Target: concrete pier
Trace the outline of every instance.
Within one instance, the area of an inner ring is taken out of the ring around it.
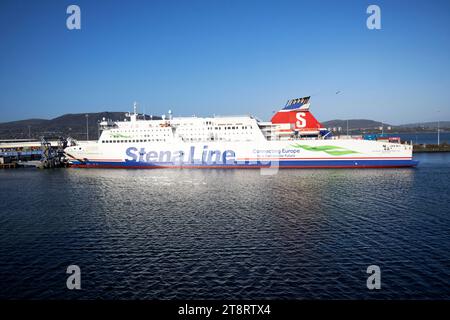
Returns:
[[[444,143],[443,143],[439,145],[435,144],[417,144],[413,145],[413,153],[423,153],[442,152],[450,152],[450,144]]]

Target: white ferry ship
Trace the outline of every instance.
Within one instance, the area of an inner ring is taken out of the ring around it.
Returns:
[[[127,114],[127,120],[115,122],[105,119],[99,124],[102,131],[98,141],[86,142],[76,142],[65,149],[71,166],[87,168],[262,168],[266,167],[289,168],[363,168],[412,167],[419,163],[412,158],[412,146],[398,142],[364,140],[360,138],[345,138],[333,137],[330,131],[323,127],[310,112],[310,97],[288,100],[285,107],[276,113],[269,122],[262,122],[251,116],[205,117],[172,117],[171,113],[157,120],[146,119],[138,114],[134,104],[134,113]]]

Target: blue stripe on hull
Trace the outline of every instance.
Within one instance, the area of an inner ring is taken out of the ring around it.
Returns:
[[[412,160],[386,160],[319,160],[290,160],[277,162],[279,168],[364,168],[366,167],[371,168],[382,167],[380,168],[393,167],[410,167],[417,166],[418,161]],[[161,163],[152,163],[132,161],[116,162],[88,161],[84,162],[74,161],[72,164],[76,167],[84,167],[99,168],[103,167],[108,168],[152,168],[171,167],[178,168],[182,167],[189,168],[253,168],[270,167],[267,162],[250,163],[244,162],[229,164],[225,164],[221,163],[217,164],[198,164],[182,163],[184,164],[167,162]],[[274,163],[272,166],[276,167],[277,163]]]

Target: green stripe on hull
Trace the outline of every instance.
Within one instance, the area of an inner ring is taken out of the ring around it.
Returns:
[[[335,146],[312,146],[296,144],[297,145],[291,145],[296,148],[300,148],[308,151],[319,152],[324,152],[330,155],[336,156],[353,154],[357,154],[358,152],[341,147]]]

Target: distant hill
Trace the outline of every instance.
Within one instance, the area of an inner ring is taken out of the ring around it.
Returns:
[[[398,127],[405,128],[424,128],[437,129],[438,123],[439,122],[436,121],[432,122],[427,122],[415,123],[399,125]],[[450,128],[450,121],[440,121],[439,125],[441,129],[442,128]]]
[[[384,130],[388,130],[393,133],[429,132],[437,130],[437,122],[414,123],[410,124],[397,125],[393,125],[376,121],[364,119],[348,119],[348,128],[352,134],[373,133],[378,131],[383,124]],[[345,133],[347,126],[347,120],[339,120],[333,120],[322,122],[323,126],[327,128],[341,128],[341,132]],[[450,131],[450,121],[440,121],[440,127],[442,131]]]
[[[50,137],[69,136],[79,140],[86,139],[86,113],[80,113],[78,114],[67,114],[50,120],[44,119],[32,119],[0,123],[0,139],[23,139],[31,137],[31,138],[38,139],[43,136]],[[113,120],[114,121],[123,120],[125,117],[125,112],[101,112],[97,113],[87,113],[89,126],[89,139],[98,139],[98,122],[104,118]],[[154,117],[154,119],[160,119],[160,117]]]
[[[348,122],[348,128],[351,129],[371,129],[378,128],[383,125],[386,126],[390,126],[390,124],[382,123],[377,121],[364,119],[349,119]],[[321,124],[327,128],[341,127],[344,131],[347,127],[347,120],[343,120],[337,119],[338,120],[333,120],[322,122],[323,123]]]

